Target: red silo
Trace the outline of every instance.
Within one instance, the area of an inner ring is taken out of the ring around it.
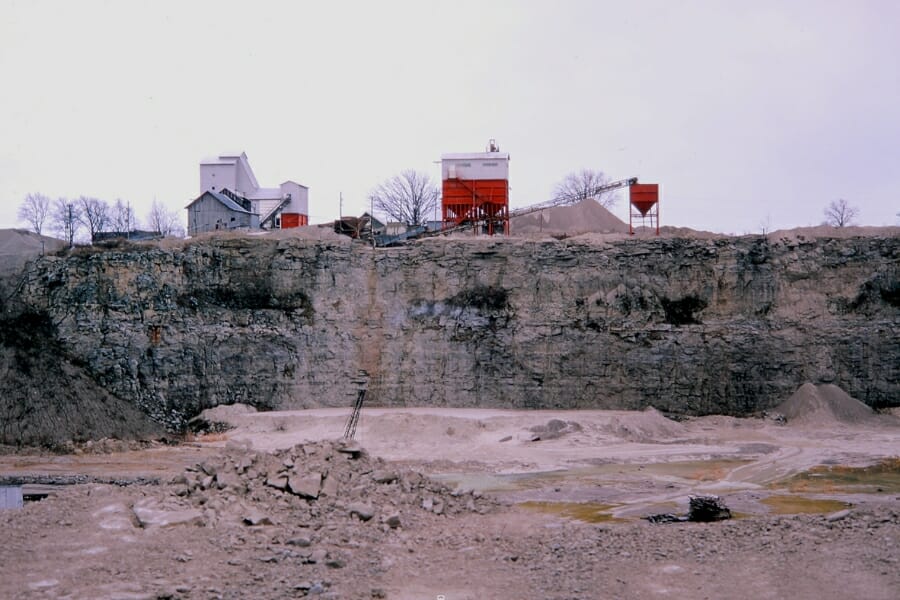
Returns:
[[[496,233],[509,233],[509,154],[500,152],[499,147],[492,138],[484,153],[471,153],[447,154],[442,156],[442,220],[444,229],[470,224],[474,231],[492,235]]]

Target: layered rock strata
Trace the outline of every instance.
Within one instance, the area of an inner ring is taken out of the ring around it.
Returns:
[[[53,338],[44,346],[83,370],[106,391],[134,405],[157,422],[177,429],[203,408],[240,401],[266,410],[353,405],[359,387],[369,389],[368,403],[384,405],[435,405],[461,407],[658,409],[678,414],[746,414],[775,406],[805,382],[836,384],[871,406],[896,405],[900,395],[900,237],[771,240],[761,236],[704,240],[667,238],[611,241],[587,237],[564,240],[430,239],[399,248],[375,249],[352,241],[257,237],[196,240],[174,249],[149,247],[77,253],[66,257],[44,257],[31,264],[7,301],[0,330],[8,369],[18,370],[16,322],[40,323],[39,334]]]

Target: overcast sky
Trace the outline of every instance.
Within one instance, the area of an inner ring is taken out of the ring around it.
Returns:
[[[423,170],[437,180],[441,153],[482,151],[490,137],[511,155],[511,205],[521,206],[549,199],[554,185],[566,172],[585,167],[602,170],[613,179],[632,177],[661,184],[661,223],[737,234],[822,223],[825,205],[840,197],[859,207],[861,225],[891,225],[900,222],[900,7],[898,0],[730,1],[543,1],[193,2],[0,0],[0,228],[17,226],[16,211],[26,193],[129,200],[143,218],[154,197],[179,211],[199,193],[199,159],[225,152],[245,151],[261,185],[274,187],[288,178],[309,186],[311,222],[335,219],[343,192],[345,214],[361,213],[371,187],[403,169]],[[627,220],[626,194],[614,212]]]

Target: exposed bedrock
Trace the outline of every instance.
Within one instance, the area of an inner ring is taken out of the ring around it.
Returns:
[[[359,385],[368,386],[372,404],[536,408],[654,408],[682,414],[745,414],[775,406],[805,382],[834,383],[872,407],[900,404],[900,237],[779,240],[751,236],[714,240],[676,239],[531,241],[503,239],[426,240],[404,248],[374,250],[359,242],[254,237],[197,240],[177,249],[144,248],[80,253],[65,258],[44,257],[30,265],[5,311],[7,321],[26,313],[40,316],[66,364],[80,365],[104,389],[170,428],[177,428],[202,408],[241,401],[263,409],[352,405]],[[17,337],[9,333],[1,341],[9,349]]]

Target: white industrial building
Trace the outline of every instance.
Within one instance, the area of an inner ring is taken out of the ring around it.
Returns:
[[[208,194],[204,202],[199,202],[208,191],[231,199],[246,212],[258,216],[258,228],[290,228],[308,225],[308,187],[289,180],[282,183],[276,188],[265,188],[260,186],[249,164],[246,153],[237,154],[226,154],[213,158],[202,160],[200,164],[200,195],[188,207],[188,229],[190,234],[214,230],[221,227],[221,220],[217,216],[217,222],[206,222],[204,215],[211,213],[199,210],[200,204],[207,204],[210,199]],[[246,216],[233,222],[247,222]],[[226,223],[232,223],[230,216]],[[228,206],[220,202],[224,208]]]

